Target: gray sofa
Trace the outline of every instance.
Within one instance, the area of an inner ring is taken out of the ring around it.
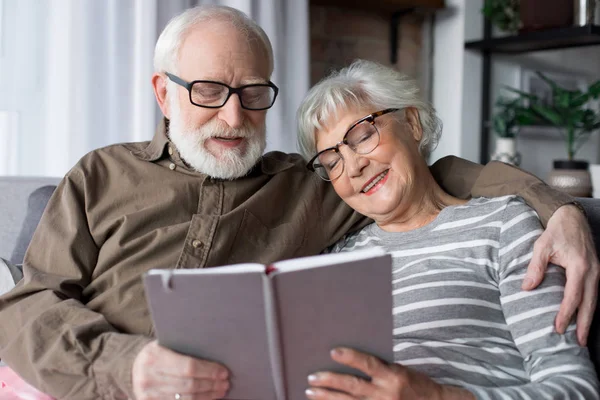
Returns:
[[[43,210],[59,179],[55,178],[40,178],[0,177],[0,258],[9,259],[14,265],[22,262],[24,253],[42,214]],[[597,251],[600,250],[600,199],[582,199],[580,201],[586,210],[592,230]],[[597,307],[591,331],[588,345],[592,359],[600,376],[600,307]]]
[[[56,178],[0,177],[0,257],[8,260],[15,264],[21,264],[26,249],[49,198],[60,179]]]

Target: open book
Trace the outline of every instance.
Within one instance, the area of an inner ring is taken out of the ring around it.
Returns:
[[[176,270],[151,270],[144,276],[146,292],[158,340],[161,345],[181,353],[222,363],[231,371],[231,387],[227,399],[278,400],[295,400],[306,399],[307,377],[310,373],[327,370],[360,375],[358,371],[343,367],[331,360],[329,351],[336,346],[346,346],[373,354],[389,362],[393,361],[393,345],[391,257],[380,248],[367,250],[315,256],[277,262],[268,266],[260,264],[244,264],[204,269]]]

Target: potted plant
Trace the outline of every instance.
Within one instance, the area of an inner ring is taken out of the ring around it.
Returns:
[[[516,165],[520,165],[521,156],[516,149],[516,138],[520,127],[524,125],[529,125],[535,122],[536,118],[532,113],[525,105],[523,99],[520,97],[513,98],[499,97],[495,105],[497,110],[492,117],[492,128],[497,137],[496,140],[496,147],[495,152],[491,155],[491,159],[500,161]]]
[[[576,196],[589,196],[591,188],[588,169],[589,162],[575,159],[575,155],[584,143],[589,139],[590,135],[600,129],[600,112],[590,108],[591,101],[600,98],[600,80],[592,84],[586,91],[565,89],[539,71],[535,73],[548,84],[552,92],[552,101],[545,103],[534,94],[524,92],[511,88],[507,88],[518,94],[520,99],[528,102],[527,110],[541,120],[549,123],[559,128],[564,136],[567,156],[567,160],[554,160],[554,170],[548,179],[549,184],[569,192]]]
[[[483,7],[482,12],[485,17],[489,19],[492,24],[502,31],[514,34],[517,33],[521,26],[519,11],[519,0],[486,0]]]

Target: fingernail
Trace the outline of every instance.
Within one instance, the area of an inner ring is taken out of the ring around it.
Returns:
[[[531,277],[526,277],[523,282],[522,288],[526,288],[530,287],[533,283],[533,279],[529,278]]]
[[[227,379],[229,374],[230,373],[226,370],[221,370],[218,375],[218,378],[223,379]]]
[[[314,390],[310,389],[306,389],[305,392],[306,396],[311,397],[317,396],[316,395],[316,394]]]
[[[308,381],[312,383],[313,382],[317,381],[318,380],[318,376],[314,374],[312,374],[308,376]]]
[[[343,354],[343,349],[339,348],[335,348],[331,350],[331,355],[334,356],[342,356]]]

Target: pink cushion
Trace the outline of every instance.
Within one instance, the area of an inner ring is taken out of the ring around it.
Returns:
[[[53,398],[40,392],[32,386],[27,383],[10,368],[8,367],[0,367],[0,399],[7,400],[54,400]]]

